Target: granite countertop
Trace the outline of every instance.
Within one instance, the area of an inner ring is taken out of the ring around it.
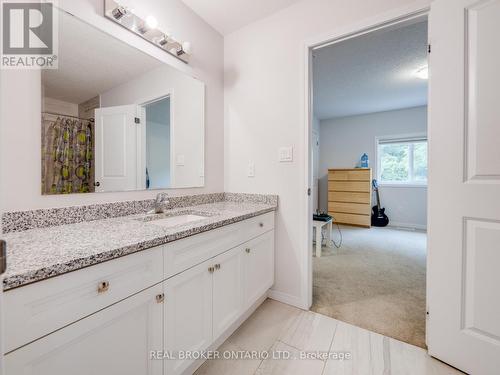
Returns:
[[[3,283],[3,289],[8,290],[109,260],[230,224],[276,210],[276,205],[261,203],[223,201],[168,210],[168,214],[186,212],[208,216],[200,220],[167,228],[140,220],[145,214],[134,215],[41,228],[9,233],[0,236],[7,241],[7,269]]]

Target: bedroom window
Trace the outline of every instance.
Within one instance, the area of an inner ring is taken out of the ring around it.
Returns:
[[[409,186],[407,185],[427,185],[427,141],[426,137],[420,137],[416,138],[377,139],[378,171],[378,179],[380,184]]]

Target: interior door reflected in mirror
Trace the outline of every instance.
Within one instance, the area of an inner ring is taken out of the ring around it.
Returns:
[[[59,15],[60,19],[59,54],[59,69],[42,71],[42,194],[60,194],[196,187],[204,186],[204,116],[205,88],[204,83],[130,46],[68,14],[61,11]]]

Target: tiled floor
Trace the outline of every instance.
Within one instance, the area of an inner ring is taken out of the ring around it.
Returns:
[[[460,372],[428,356],[425,350],[336,320],[313,312],[305,311],[268,299],[256,311],[220,348],[218,352],[233,351],[264,351],[281,358],[222,360],[208,360],[197,370],[196,375],[207,374],[234,374],[238,375],[253,374],[341,375],[379,375],[422,375],[461,374]],[[317,352],[329,358],[283,359],[283,357],[298,358],[307,354],[316,354]],[[350,359],[339,360],[334,357],[348,354],[352,355]]]

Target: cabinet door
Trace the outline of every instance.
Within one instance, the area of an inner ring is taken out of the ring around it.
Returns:
[[[109,374],[132,375],[142,374],[157,375],[162,374],[162,360],[150,360],[150,351],[162,350],[162,326],[163,304],[156,301],[156,296],[162,293],[162,286],[158,285],[145,290],[111,306],[12,352],[5,356],[5,375],[68,375]]]
[[[165,350],[173,356],[177,358],[179,351],[200,351],[208,348],[212,341],[212,272],[208,269],[212,265],[212,261],[207,261],[184,272],[164,282],[165,298],[165,321],[164,328]],[[174,375],[182,373],[193,361],[186,359],[171,359],[165,359],[165,374]]]
[[[256,301],[273,285],[274,281],[274,230],[262,235],[242,245],[244,249],[244,283],[245,309],[249,308]]]
[[[222,254],[214,258],[213,262],[215,269],[213,276],[213,338],[215,340],[240,317],[243,312],[243,253],[240,246]]]

